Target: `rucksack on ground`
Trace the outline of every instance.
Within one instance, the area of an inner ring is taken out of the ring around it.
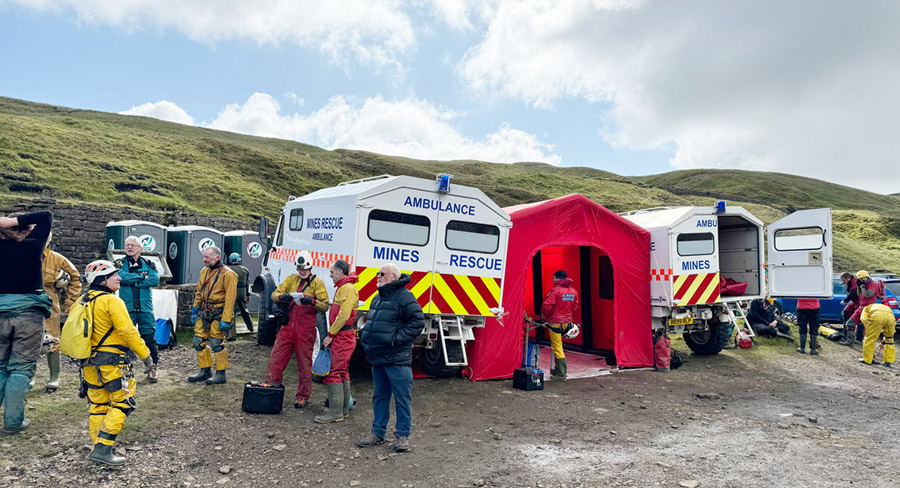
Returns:
[[[160,318],[156,320],[155,327],[155,340],[160,350],[167,349],[174,347],[177,343],[176,335],[175,335],[173,323],[172,323],[171,319]]]
[[[60,349],[61,353],[76,360],[82,360],[89,359],[92,354],[91,340],[93,332],[93,309],[95,300],[106,293],[99,293],[92,296],[85,294],[72,305],[67,319],[62,329],[60,337]]]

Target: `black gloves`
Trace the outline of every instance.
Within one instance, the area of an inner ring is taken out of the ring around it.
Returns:
[[[314,299],[306,296],[300,298],[300,304],[303,305],[313,305],[314,301]]]
[[[279,300],[280,302],[287,303],[291,301],[293,299],[292,298],[289,293],[285,293],[280,295]]]

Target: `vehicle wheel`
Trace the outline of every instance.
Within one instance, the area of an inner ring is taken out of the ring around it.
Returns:
[[[729,332],[732,326],[730,323],[718,322],[710,322],[708,330],[696,331],[684,334],[684,338],[685,342],[692,352],[699,355],[714,355],[719,353],[725,346],[730,336]]]
[[[259,345],[270,346],[274,344],[278,332],[278,328],[274,320],[262,319],[262,318],[258,320],[257,329],[257,344]]]
[[[420,356],[422,370],[430,376],[439,378],[455,376],[459,374],[460,368],[456,366],[446,366],[446,361],[439,343],[435,343],[435,346],[431,349],[422,349]],[[448,355],[454,358],[461,356],[461,345],[458,343],[447,343]]]
[[[279,328],[275,320],[269,318],[274,316],[273,308],[274,304],[271,299],[271,294],[277,287],[269,274],[265,276],[258,278],[254,285],[254,289],[260,289],[259,294],[259,300],[257,332],[257,344],[262,345],[269,346],[274,344]]]
[[[782,303],[776,300],[774,303],[774,314],[776,318],[776,319],[781,320],[781,318],[784,314],[784,308]]]

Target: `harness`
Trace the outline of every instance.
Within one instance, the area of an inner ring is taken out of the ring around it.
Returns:
[[[203,307],[200,318],[201,318],[204,330],[210,331],[212,322],[220,321],[224,311],[224,301],[216,302],[210,302],[209,297],[221,274],[221,268],[225,266],[220,264],[216,269],[215,275],[214,279],[208,275],[206,279],[201,286],[201,294],[206,289],[206,296],[203,300]],[[208,284],[212,278],[212,284]],[[213,307],[216,305],[222,305],[218,307]]]

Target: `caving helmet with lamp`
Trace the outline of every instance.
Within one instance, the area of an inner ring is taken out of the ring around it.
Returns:
[[[295,263],[298,269],[311,269],[313,266],[312,255],[308,252],[310,251],[302,250],[298,253]]]
[[[580,333],[580,325],[575,323],[570,323],[564,334],[564,339],[573,339],[577,337]]]
[[[118,272],[118,268],[111,262],[106,260],[97,260],[90,263],[85,269],[86,279],[88,284],[93,284],[97,278],[111,275]]]

